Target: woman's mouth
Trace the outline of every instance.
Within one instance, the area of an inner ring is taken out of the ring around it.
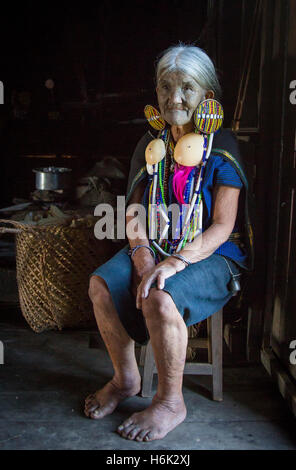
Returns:
[[[177,108],[173,107],[175,108],[167,108],[168,111],[171,112],[186,111],[184,108]]]

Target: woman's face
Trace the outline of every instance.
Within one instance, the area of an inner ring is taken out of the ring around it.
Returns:
[[[178,126],[183,126],[189,123],[192,119],[193,114],[196,108],[205,97],[206,90],[205,90],[198,85],[192,77],[179,71],[165,74],[160,80],[156,88],[159,107],[162,116],[168,124]]]

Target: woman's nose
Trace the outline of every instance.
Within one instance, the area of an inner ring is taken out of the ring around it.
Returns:
[[[182,95],[181,90],[175,89],[171,91],[170,100],[172,104],[181,104],[182,102]]]

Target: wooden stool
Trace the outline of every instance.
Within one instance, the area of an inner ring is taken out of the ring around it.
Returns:
[[[199,375],[212,375],[212,398],[216,401],[223,401],[222,382],[223,376],[222,372],[223,332],[223,308],[207,319],[207,328],[208,338],[188,338],[188,345],[192,347],[208,348],[208,363],[188,362],[185,363],[184,374]],[[153,376],[157,371],[155,364],[151,343],[150,340],[147,345],[141,347],[140,363],[143,367],[142,384],[142,388],[141,393],[142,397],[150,397],[152,394],[152,388]]]

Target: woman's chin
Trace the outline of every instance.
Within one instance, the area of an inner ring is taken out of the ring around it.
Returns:
[[[164,118],[167,123],[172,126],[184,126],[188,125],[191,120],[191,116],[188,116],[187,112],[186,112],[182,110],[179,111],[175,110],[173,111],[164,113]]]
[[[191,121],[187,119],[165,119],[167,123],[171,126],[179,126],[177,127],[183,126],[187,126]]]

